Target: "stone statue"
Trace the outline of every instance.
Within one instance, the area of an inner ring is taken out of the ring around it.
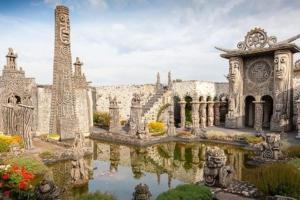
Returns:
[[[109,128],[109,132],[114,132],[118,133],[120,131],[121,127],[120,120],[119,109],[116,97],[112,98],[113,97],[109,96],[109,113],[110,119]]]
[[[207,147],[206,152],[206,158],[204,168],[204,177],[205,185],[210,186],[215,186],[225,188],[229,186],[233,179],[234,171],[233,167],[229,166],[226,166],[227,157],[226,156],[223,150],[218,147]]]
[[[135,93],[133,96],[131,103],[130,117],[129,122],[129,134],[134,136],[141,132],[142,132],[143,128],[142,127],[142,111],[140,95]]]
[[[243,85],[242,79],[243,69],[243,60],[238,57],[234,57],[229,60],[230,67],[229,68],[229,74],[227,78],[229,82],[229,89],[228,112],[226,116],[226,119],[225,126],[229,128],[236,128],[241,125],[239,119],[240,121],[241,110],[240,106],[241,104]]]
[[[281,147],[282,146],[280,136],[279,134],[269,133],[265,135],[265,141],[261,143],[260,147],[261,157],[263,159],[270,159],[277,160],[282,156]]]
[[[76,134],[76,135],[73,146],[72,153],[72,158],[71,165],[72,163],[71,176],[72,184],[76,186],[84,185],[84,184],[88,183],[89,179],[90,168],[84,158],[85,151],[84,146],[84,136],[81,134]]]
[[[133,194],[133,199],[131,200],[150,200],[150,199],[152,195],[149,189],[149,187],[145,184],[139,183],[141,184],[138,184],[135,188],[135,192]]]

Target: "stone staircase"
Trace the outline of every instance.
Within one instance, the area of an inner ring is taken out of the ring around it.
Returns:
[[[162,88],[158,90],[157,90],[142,107],[142,118],[147,120],[148,121],[155,121],[156,119],[157,114],[160,108],[163,104],[163,99],[169,91],[170,90]]]

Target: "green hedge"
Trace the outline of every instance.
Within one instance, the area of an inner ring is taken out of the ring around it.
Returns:
[[[168,191],[160,194],[157,198],[156,200],[212,200],[212,194],[209,188],[192,184],[187,184],[185,185],[180,185],[175,188]]]
[[[259,167],[251,169],[244,169],[243,172],[244,179],[255,185],[263,192],[267,195],[277,195],[288,196],[293,197],[300,200],[300,170],[298,170],[296,166],[286,163],[275,163],[271,164],[263,165]]]

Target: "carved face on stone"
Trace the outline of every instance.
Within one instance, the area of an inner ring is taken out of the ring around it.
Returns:
[[[286,73],[287,67],[288,57],[284,55],[276,55],[274,61],[275,76],[276,78],[281,80],[284,79]]]
[[[230,63],[229,74],[228,79],[234,82],[236,82],[237,81],[240,70],[240,63],[238,59],[232,59],[228,62]]]
[[[62,42],[62,43],[67,44],[71,43],[70,42],[70,27],[69,18],[67,14],[61,14],[59,15],[60,25],[60,38]]]
[[[226,164],[227,158],[223,150],[217,147],[209,148],[209,146],[206,150],[206,165],[210,168],[215,168],[224,166]]]

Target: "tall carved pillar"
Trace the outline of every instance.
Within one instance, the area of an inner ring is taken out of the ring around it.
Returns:
[[[109,128],[109,132],[113,132],[118,133],[120,131],[121,127],[120,120],[119,109],[116,97],[113,98],[109,97],[109,105],[110,103],[109,110],[110,121]]]
[[[180,107],[180,111],[181,123],[181,127],[179,128],[184,129],[185,129],[186,116],[185,115],[185,108],[186,104],[185,100],[181,100],[180,102],[179,100]]]
[[[226,116],[225,126],[229,128],[239,128],[243,127],[243,123],[242,119],[243,113],[243,109],[242,105],[243,99],[243,62],[242,58],[238,57],[231,57],[229,61],[230,66],[229,69],[229,74],[227,77],[229,81],[229,99],[228,112]]]
[[[194,100],[191,102],[192,108],[192,134],[197,135],[201,134],[200,133],[199,120],[199,108],[200,102],[198,100]]]
[[[207,114],[206,109],[207,103],[205,101],[201,101],[200,104],[200,128],[206,128],[207,120]]]
[[[282,131],[283,128],[289,130],[291,127],[291,104],[290,104],[292,97],[291,98],[292,92],[291,93],[292,87],[291,83],[292,75],[292,55],[291,51],[287,50],[279,50],[275,52],[274,63],[274,102],[275,108],[274,106],[271,124],[271,131]]]
[[[298,139],[300,139],[300,100],[298,100],[296,101],[297,107],[297,133],[298,133],[296,137]]]
[[[253,101],[253,102],[255,105],[255,118],[254,127],[257,132],[260,133],[262,132],[263,118],[263,103],[265,102],[261,101]]]
[[[141,132],[142,129],[144,129],[142,122],[142,113],[141,100],[139,95],[138,94],[134,94],[131,103],[130,117],[129,122],[129,134],[131,135],[135,135],[140,132]]]
[[[214,102],[212,101],[208,101],[208,106],[207,121],[207,126],[209,127],[213,126],[214,122]]]
[[[214,124],[215,126],[219,126],[220,124],[220,103],[219,101],[215,101],[214,104]]]

